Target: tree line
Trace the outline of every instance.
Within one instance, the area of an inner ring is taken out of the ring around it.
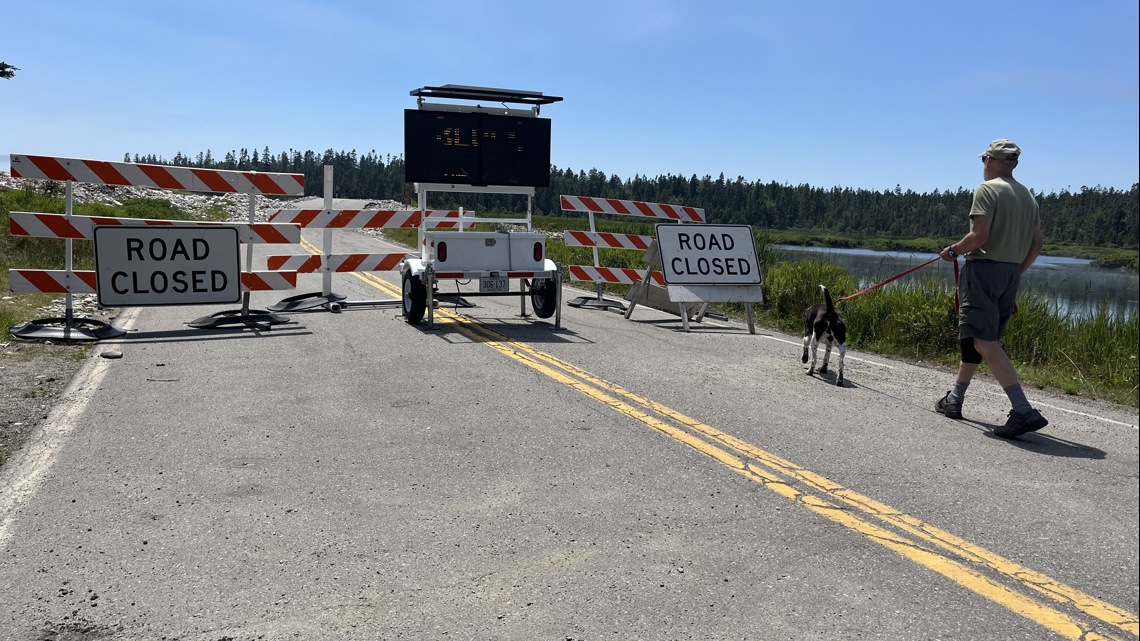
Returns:
[[[750,225],[759,229],[793,230],[899,238],[956,237],[965,233],[973,189],[919,193],[899,187],[886,191],[834,187],[827,188],[735,179],[671,175],[623,178],[593,169],[587,171],[551,166],[550,188],[536,188],[533,206],[534,215],[561,215],[559,195],[574,195],[676,204],[703,208],[710,223]],[[375,153],[294,151],[273,153],[266,147],[261,151],[229,151],[219,160],[208,150],[192,158],[178,152],[170,161],[158,157],[126,154],[125,162],[236,170],[304,174],[306,195],[323,195],[323,166],[334,166],[335,197],[412,202],[412,185],[405,182],[403,157]],[[1079,192],[1036,193],[1049,243],[1134,249],[1140,246],[1140,183],[1127,190],[1083,186]],[[509,195],[432,193],[431,208],[465,207],[479,211],[525,212],[525,199]]]

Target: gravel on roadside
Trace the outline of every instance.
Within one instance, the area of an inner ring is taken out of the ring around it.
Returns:
[[[23,340],[8,336],[0,338],[0,466],[4,465],[49,414],[70,382],[88,359],[96,357],[103,351],[95,347],[93,343],[76,341],[62,342]],[[77,317],[111,323],[119,310],[94,307],[94,295],[85,298],[73,296],[73,311]],[[40,310],[44,314],[39,319],[64,317],[63,298],[51,306]]]

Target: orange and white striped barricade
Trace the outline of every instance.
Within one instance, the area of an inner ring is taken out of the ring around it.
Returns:
[[[68,216],[64,214],[55,214],[20,212],[10,212],[9,231],[14,236],[49,237],[69,239],[93,239],[96,226],[185,227],[233,227],[237,229],[239,242],[243,244],[296,244],[301,242],[300,227],[294,224],[266,223],[228,223],[197,221],[177,221],[94,216]]]
[[[9,269],[10,290],[16,293],[53,293],[92,294],[97,293],[97,272],[92,270],[70,271],[66,270]],[[265,291],[291,289],[296,287],[298,272],[276,271],[241,272],[241,291]]]
[[[604,298],[603,291],[605,283],[637,285],[646,277],[646,270],[606,268],[600,266],[599,248],[648,250],[653,240],[653,236],[648,236],[613,233],[602,233],[591,231],[566,230],[563,234],[563,241],[566,246],[579,246],[593,248],[594,266],[585,266],[573,265],[569,266],[570,279],[595,283],[597,296],[593,298],[584,296],[568,301],[568,305],[578,307],[627,309],[623,303]],[[628,276],[635,273],[638,276],[629,282]],[[594,222],[591,214],[590,225],[594,228]]]
[[[333,254],[332,249],[332,232],[336,229],[371,229],[394,228],[417,229],[425,218],[435,221],[432,227],[449,229],[462,225],[462,211],[378,210],[345,210],[333,209],[333,167],[326,165],[324,169],[324,209],[281,209],[270,216],[269,222],[294,223],[303,228],[324,229],[323,245],[319,253],[268,256],[268,269],[294,269],[301,273],[322,273],[322,291],[288,297],[267,308],[281,312],[323,307],[335,313],[352,305],[385,306],[399,305],[401,300],[345,301],[346,297],[332,292],[331,277],[333,273],[388,271],[396,268],[408,254],[404,253],[370,254]]]
[[[634,285],[643,281],[647,276],[647,271],[629,268],[583,266],[579,265],[569,265],[568,270],[572,280],[605,283]],[[664,286],[664,280],[660,273],[655,271],[648,275],[656,285]]]
[[[11,175],[15,177],[63,182],[75,182],[121,186],[144,186],[172,190],[213,193],[238,193],[254,195],[304,195],[304,174],[268,173],[210,169],[64,158],[19,154],[11,154]]]
[[[649,284],[664,286],[664,282],[651,264],[647,270],[605,269],[600,265],[598,248],[631,249],[649,252],[655,240],[652,236],[596,232],[595,214],[642,217],[663,222],[690,223],[706,223],[704,208],[638,201],[566,195],[561,195],[561,211],[588,213],[590,232],[567,230],[562,237],[566,245],[592,247],[594,266],[570,266],[570,279],[595,283],[596,294],[595,298],[579,297],[567,303],[575,307],[614,308],[625,311],[626,319],[630,316],[640,295],[649,296]],[[618,277],[625,277],[629,271],[639,274],[626,298],[632,303],[628,309],[623,303],[603,298],[604,285],[608,283],[627,284],[625,280],[612,280]],[[681,314],[687,318],[687,311],[682,305]]]
[[[20,236],[92,240],[98,228],[119,227],[132,227],[150,229],[177,228],[234,228],[240,244],[286,243],[295,244],[300,242],[300,226],[289,224],[256,223],[251,225],[246,223],[232,224],[208,222],[181,222],[158,220],[20,212],[10,212],[9,229],[12,236]],[[98,293],[96,271],[10,269],[10,290],[19,293],[51,293],[84,294]],[[242,292],[290,289],[296,287],[296,270],[292,274],[253,271],[242,273],[241,288]]]
[[[304,195],[304,174],[249,172],[92,160],[21,154],[10,154],[11,176],[19,178],[65,182],[65,213],[61,215],[15,212],[10,218],[11,234],[63,238],[65,242],[65,269],[57,274],[43,270],[19,270],[12,291],[46,291],[66,293],[66,313],[63,319],[38,319],[11,330],[17,337],[75,340],[95,340],[120,336],[125,333],[98,321],[74,319],[72,294],[84,292],[87,276],[73,270],[73,239],[93,239],[96,226],[123,225],[173,226],[225,225],[221,223],[192,223],[99,217],[73,216],[73,185],[78,182],[119,186],[138,186],[198,192],[249,194],[249,224],[237,226],[239,243],[247,243],[246,269],[242,272],[243,304],[241,312],[223,312],[232,320],[223,322],[199,320],[191,324],[197,327],[210,327],[232,322],[262,326],[288,322],[283,318],[262,312],[252,315],[249,309],[249,282],[254,282],[253,288],[283,288],[289,281],[288,277],[262,276],[252,270],[252,243],[295,243],[300,241],[300,229],[294,225],[275,225],[255,224],[256,195]],[[97,286],[93,285],[90,290],[97,293]]]

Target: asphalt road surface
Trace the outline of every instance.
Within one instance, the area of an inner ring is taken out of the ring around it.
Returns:
[[[964,421],[950,421],[931,409],[953,378],[942,370],[849,351],[845,387],[805,374],[798,337],[709,320],[684,333],[679,317],[639,305],[631,315],[563,305],[561,323],[521,316],[519,298],[465,298],[476,307],[440,306],[432,327],[407,325],[399,314],[396,273],[335,274],[332,289],[354,303],[338,314],[319,308],[287,314],[289,322],[266,329],[233,326],[197,330],[186,324],[219,311],[217,307],[130,308],[118,321],[128,333],[93,350],[122,350],[122,359],[91,358],[33,442],[0,472],[0,639],[256,640],[306,639],[477,639],[564,640],[1136,639],[1138,631],[1138,436],[1136,411],[1030,390],[1030,398],[1052,422],[1046,430],[1012,441],[990,436],[1009,406],[998,386],[982,379],[969,389]],[[254,293],[254,310],[322,287],[320,275],[304,275],[296,291]],[[366,235],[338,231],[336,251],[389,251]],[[306,231],[311,247],[321,245],[320,232]]]

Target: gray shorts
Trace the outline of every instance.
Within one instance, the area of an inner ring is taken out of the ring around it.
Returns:
[[[1020,265],[1013,263],[974,259],[966,261],[960,273],[958,286],[959,304],[959,337],[963,339],[972,337],[990,341],[997,341],[1003,337],[1009,320],[1014,310],[1020,282]]]

